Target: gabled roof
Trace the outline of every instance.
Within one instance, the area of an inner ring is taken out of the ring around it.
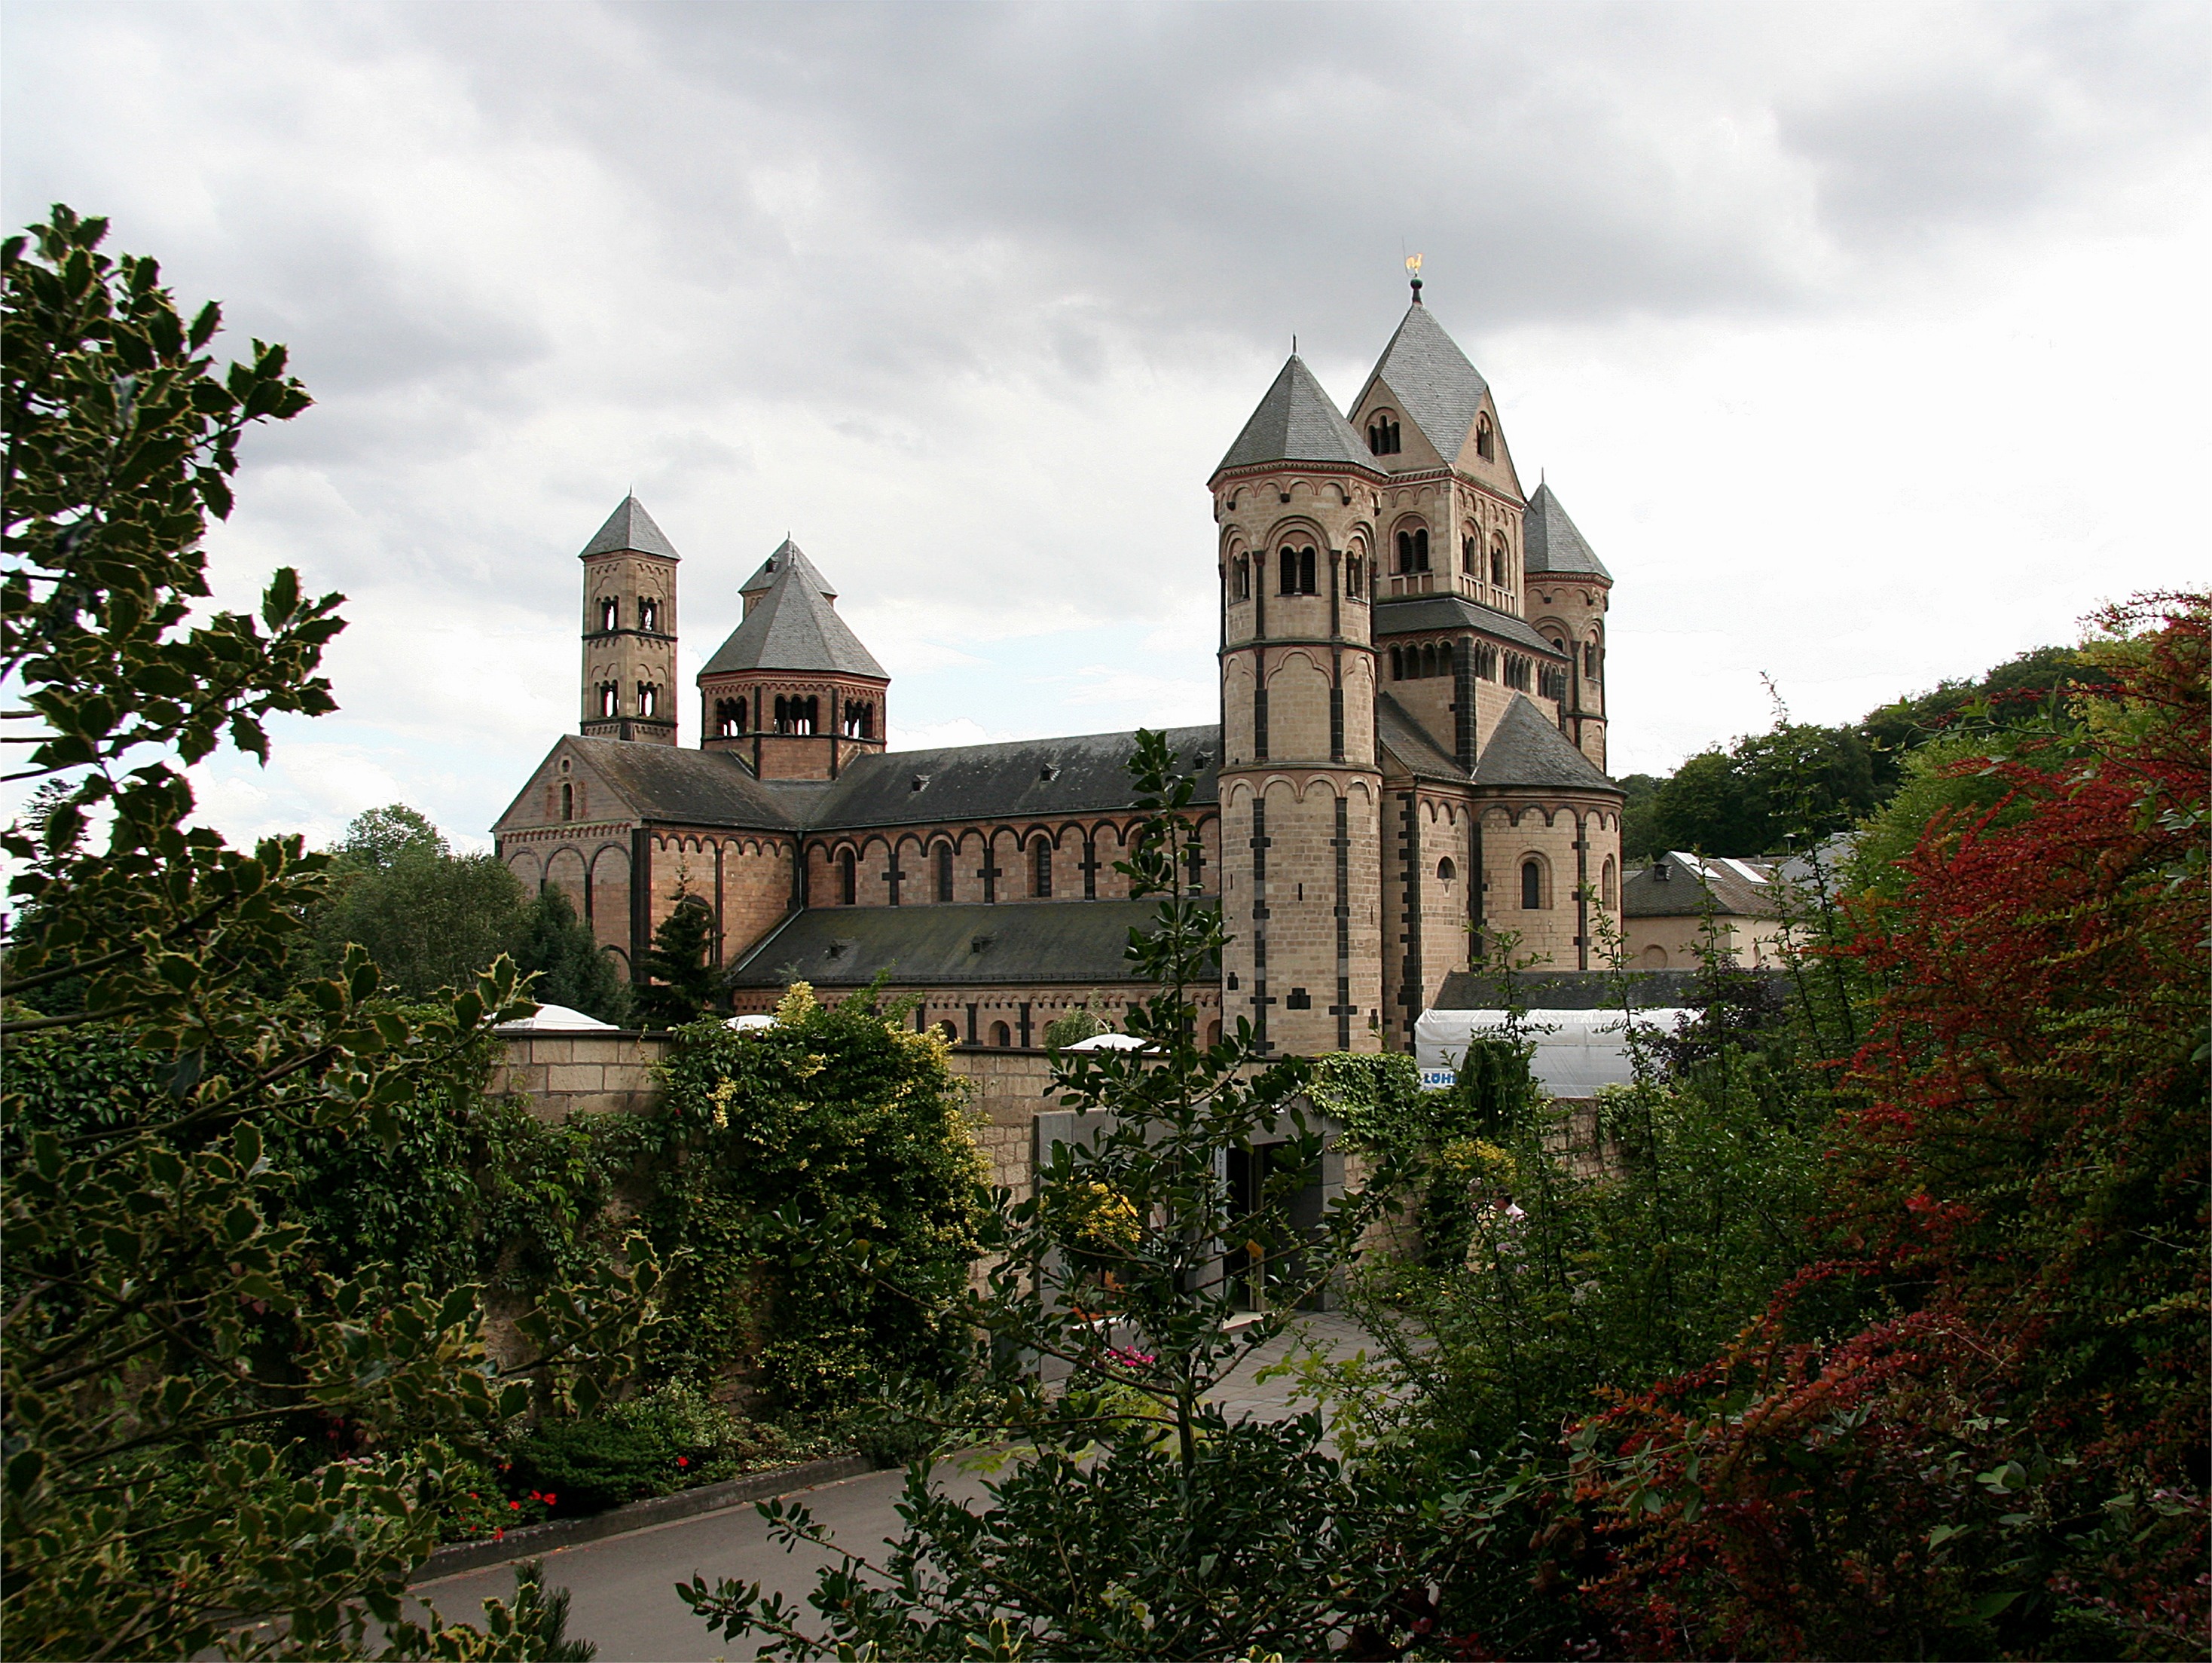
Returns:
[[[641,820],[697,825],[727,825],[771,830],[793,829],[796,823],[788,807],[774,791],[763,786],[733,753],[684,749],[673,746],[570,735],[558,741],[554,751],[571,752],[617,794],[632,814]],[[500,819],[502,825],[532,788],[527,786]],[[532,778],[536,784],[545,764]]]
[[[1478,759],[1474,777],[1479,785],[1507,788],[1566,789],[1620,794],[1620,788],[1563,736],[1525,695],[1516,694],[1505,710]]]
[[[1298,356],[1293,353],[1215,471],[1282,461],[1322,463],[1375,470],[1373,456]]]
[[[672,560],[679,557],[673,545],[634,496],[627,496],[580,551],[580,557],[618,551],[635,551],[659,556]]]
[[[1379,645],[1388,636],[1424,631],[1466,629],[1485,633],[1494,638],[1552,659],[1564,658],[1563,651],[1518,616],[1479,604],[1462,595],[1446,594],[1376,600],[1371,606],[1371,630]]]
[[[888,674],[832,608],[819,575],[803,556],[784,561],[768,589],[707,664],[702,675],[758,670],[841,673],[888,680]]]
[[[1670,851],[1655,859],[1645,869],[1628,874],[1622,885],[1622,910],[1627,917],[1699,917],[1709,908],[1717,914],[1750,917],[1778,917],[1784,910],[1782,887],[1753,864],[1738,860],[1704,858],[1682,851]]]
[[[1459,764],[1456,758],[1439,746],[1390,693],[1378,693],[1374,703],[1378,743],[1410,774],[1415,777],[1448,780],[1465,784],[1469,778],[1468,771]]]
[[[932,986],[1074,982],[1091,984],[1141,980],[1127,955],[1130,930],[1151,926],[1160,903],[1153,899],[810,908],[793,916],[748,953],[727,978],[733,987],[781,986],[796,978],[820,986],[861,986],[884,971],[895,984]]]
[[[776,577],[787,563],[800,567],[802,578],[811,582],[825,598],[834,601],[837,593],[793,540],[787,537],[741,587],[740,595],[763,594],[772,587]]]
[[[808,811],[813,825],[859,827],[1018,816],[1048,817],[1126,809],[1134,796],[1127,764],[1136,746],[1134,732],[1115,733],[866,755],[850,762],[819,804]],[[1198,775],[1193,801],[1210,805],[1218,801],[1217,777],[1221,758],[1220,728],[1210,726],[1168,729],[1165,737],[1184,767]]]
[[[1523,520],[1524,570],[1528,575],[1570,574],[1595,576],[1611,581],[1608,572],[1546,484],[1541,484],[1527,502]]]
[[[1411,305],[1352,408],[1362,408],[1376,381],[1385,382],[1399,404],[1448,464],[1455,461],[1465,444],[1488,389],[1484,379],[1419,299]]]

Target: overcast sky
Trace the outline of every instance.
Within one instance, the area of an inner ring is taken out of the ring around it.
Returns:
[[[477,842],[577,709],[578,548],[632,486],[683,554],[684,743],[698,739],[690,678],[740,615],[736,587],[788,531],[842,590],[841,609],[890,672],[893,742],[908,746],[1215,720],[1213,536],[1205,481],[1297,338],[1330,392],[1350,399],[1405,306],[1401,255],[1425,253],[1427,301],[1492,383],[1528,489],[1541,471],[1611,570],[1614,771],[1655,771],[1771,720],[1765,672],[1799,719],[1833,722],[2057,640],[2101,599],[2204,581],[2212,5],[2166,4],[891,5],[8,3],[0,185],[10,227],[58,199],[114,219],[116,247],[159,254],[183,302],[222,299],[233,333],[286,341],[317,407],[248,442],[238,514],[210,540],[224,600],[243,601],[279,563],[351,598],[330,663],[343,711],[281,728],[274,764],[210,767],[203,802],[228,831],[334,833],[361,807],[404,799]]]

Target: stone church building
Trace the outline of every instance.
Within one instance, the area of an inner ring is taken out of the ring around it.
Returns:
[[[1413,1020],[1490,937],[1553,970],[1589,969],[1619,919],[1620,792],[1606,774],[1606,570],[1547,485],[1524,494],[1489,386],[1423,304],[1416,279],[1412,305],[1346,412],[1292,355],[1209,480],[1218,546],[1220,722],[1169,736],[1199,777],[1203,853],[1189,878],[1224,908],[1230,937],[1218,986],[1200,993],[1205,1026],[1244,1019],[1276,1053],[1411,1047]],[[793,978],[832,993],[875,978],[923,999],[916,1016],[973,1046],[1031,1047],[1051,1018],[1079,1003],[1109,1014],[1150,995],[1123,959],[1129,929],[1152,915],[1113,869],[1133,832],[1127,732],[904,752],[885,747],[890,678],[841,617],[828,576],[787,540],[741,587],[742,617],[698,677],[699,746],[678,743],[678,551],[633,496],[585,545],[580,728],[555,745],[494,829],[499,856],[527,886],[560,886],[610,953],[632,966],[683,896],[707,902],[735,1010],[765,1010]]]

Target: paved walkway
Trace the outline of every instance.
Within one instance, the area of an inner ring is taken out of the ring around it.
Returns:
[[[731,1642],[709,1633],[673,1593],[673,1585],[699,1572],[711,1584],[722,1575],[760,1582],[801,1607],[815,1584],[820,1555],[791,1553],[773,1544],[755,1508],[750,1504],[548,1553],[544,1559],[548,1586],[571,1589],[570,1634],[598,1642],[599,1663],[705,1663],[712,1659],[750,1659],[757,1648],[750,1640]],[[1304,1338],[1332,1356],[1349,1356],[1367,1342],[1357,1325],[1340,1315],[1304,1317],[1292,1331],[1261,1348],[1212,1396],[1229,1415],[1276,1418],[1293,1413],[1291,1379],[1259,1382],[1257,1374]],[[803,1500],[839,1542],[872,1550],[898,1528],[895,1504],[903,1487],[903,1471],[878,1471],[804,1493]],[[497,1567],[440,1579],[415,1589],[448,1620],[480,1618],[482,1599],[512,1596],[512,1569]],[[981,1493],[982,1479],[947,1466],[941,1481],[949,1492],[970,1498]]]

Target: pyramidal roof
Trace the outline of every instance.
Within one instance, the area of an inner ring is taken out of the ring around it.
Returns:
[[[627,496],[581,551],[580,557],[618,551],[636,551],[677,560],[677,550],[634,496]]]
[[[1541,484],[1525,505],[1523,525],[1525,571],[1531,575],[1556,574],[1592,575],[1611,581],[1608,572],[1545,483]]]
[[[886,673],[834,610],[825,592],[826,585],[811,563],[800,556],[782,561],[766,592],[704,667],[703,675],[739,671],[764,670],[844,673],[888,679]]]
[[[1348,465],[1370,469],[1375,465],[1367,448],[1297,356],[1293,353],[1215,471],[1282,461]]]
[[[787,537],[738,590],[741,596],[768,592],[786,564],[797,567],[805,581],[810,582],[826,598],[835,600],[836,592],[793,541]]]
[[[1618,794],[1620,788],[1573,746],[1526,696],[1516,693],[1478,758],[1473,776],[1477,784],[1485,786],[1594,789]]]
[[[1378,380],[1386,383],[1401,405],[1446,461],[1456,460],[1474,423],[1487,388],[1485,380],[1418,298],[1408,309],[1352,407],[1358,410]]]

